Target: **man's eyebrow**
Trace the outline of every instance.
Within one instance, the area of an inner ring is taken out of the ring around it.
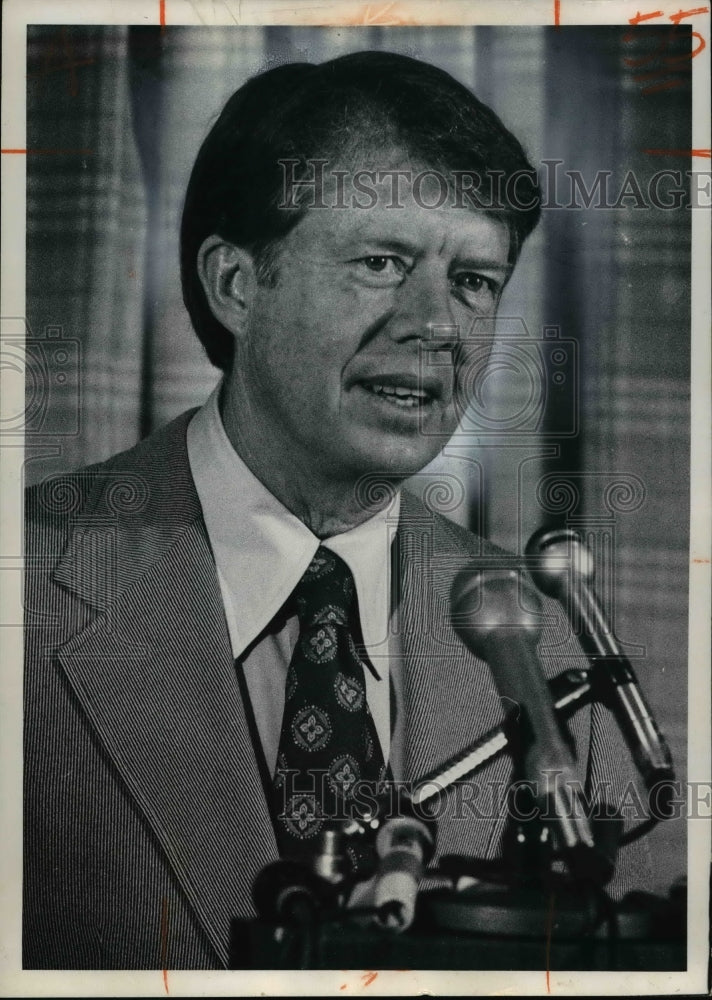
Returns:
[[[345,244],[345,249],[350,250],[365,244],[370,244],[383,251],[403,254],[409,256],[418,256],[419,250],[416,244],[397,239],[375,232],[364,232],[354,234]]]
[[[508,262],[502,263],[501,261],[490,258],[483,254],[471,256],[463,256],[455,255],[454,262],[458,267],[470,268],[476,270],[482,270],[495,271],[508,276],[514,269],[514,264]]]

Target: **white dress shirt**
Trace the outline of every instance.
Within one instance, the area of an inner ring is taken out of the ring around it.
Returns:
[[[365,669],[366,695],[386,763],[397,764],[391,757],[392,680],[398,702],[399,678],[393,668],[401,653],[390,623],[391,544],[397,528],[400,506],[400,494],[383,510],[356,527],[331,538],[320,540],[267,490],[242,461],[227,437],[219,412],[219,385],[189,423],[187,434],[188,457],[217,568],[233,654],[242,666],[256,726],[269,773],[274,773],[281,730],[286,674],[300,628],[296,617],[280,620],[277,616],[304,573],[320,544],[337,553],[348,564],[355,581],[363,639],[372,669]]]

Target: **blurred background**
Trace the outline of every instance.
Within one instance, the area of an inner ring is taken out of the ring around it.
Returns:
[[[658,198],[673,204],[689,158],[646,151],[691,148],[691,40],[689,28],[662,27],[514,28],[89,27],[31,26],[28,32],[27,156],[27,327],[24,354],[26,377],[26,482],[106,458],[207,397],[218,378],[190,327],[179,285],[178,236],[183,195],[198,147],[229,95],[250,75],[283,61],[320,61],[358,49],[387,49],[434,62],[474,90],[521,140],[531,160],[549,180],[550,201],[504,296],[492,364],[477,380],[473,409],[444,455],[411,484],[445,513],[519,553],[533,530],[544,523],[580,527],[597,554],[598,590],[671,746],[680,779],[686,775],[690,329],[690,210],[653,204],[650,179],[661,170],[683,171],[660,181]],[[651,835],[660,892],[686,871],[685,822],[669,820]],[[593,190],[605,173],[608,198]],[[585,190],[571,189],[576,171]]]

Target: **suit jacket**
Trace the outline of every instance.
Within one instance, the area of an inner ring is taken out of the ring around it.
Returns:
[[[214,562],[188,462],[185,440],[189,412],[129,451],[96,466],[50,480],[28,491],[26,545],[25,809],[23,963],[25,968],[85,969],[218,968],[227,966],[230,918],[253,916],[251,886],[256,873],[278,856],[259,761],[230,644]],[[430,510],[414,497],[405,494],[397,534],[406,728],[405,779],[415,780],[455,754],[502,719],[502,708],[486,664],[468,652],[453,632],[448,613],[449,588],[456,571],[475,557],[495,557],[499,550]],[[443,799],[438,818],[438,854],[496,855],[506,817],[492,804],[511,778],[511,762],[504,753],[476,774],[481,794]],[[583,781],[605,777],[620,789],[628,778],[627,754],[605,710],[595,706],[571,721]],[[546,670],[555,674],[582,656],[556,606],[547,603],[548,637],[557,654],[543,658]],[[647,861],[635,846],[619,853],[616,893],[641,886]]]

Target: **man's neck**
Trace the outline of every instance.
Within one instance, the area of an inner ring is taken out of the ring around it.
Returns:
[[[272,450],[265,447],[253,425],[249,426],[250,434],[245,433],[247,421],[240,419],[228,393],[222,392],[220,400],[220,413],[227,436],[232,446],[250,471],[281,504],[304,523],[317,538],[325,539],[349,530],[366,521],[388,505],[394,496],[399,484],[384,481],[376,496],[364,497],[359,487],[359,479],[335,480],[309,462],[300,461],[299,456],[291,455],[276,459]]]

